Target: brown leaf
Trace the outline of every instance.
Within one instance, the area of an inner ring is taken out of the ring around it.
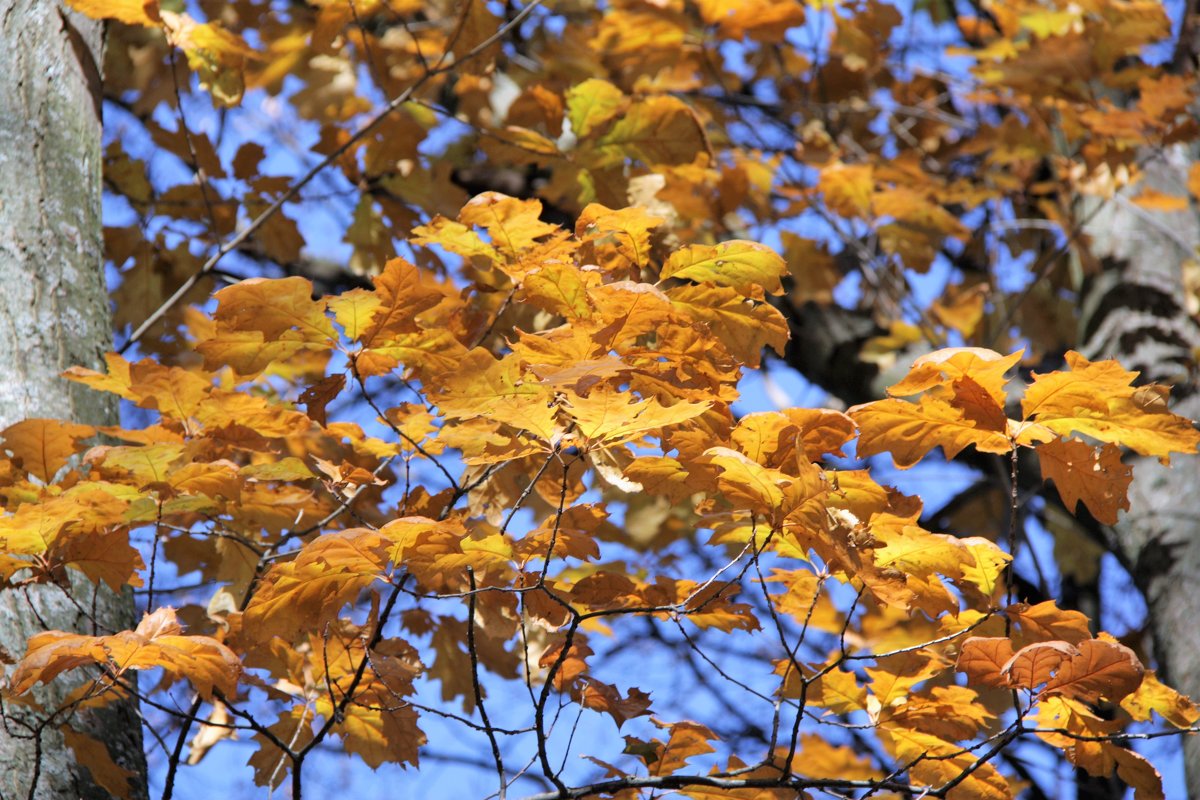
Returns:
[[[1077,644],[1079,654],[1063,662],[1056,675],[1046,683],[1043,694],[1060,694],[1067,697],[1095,701],[1101,698],[1117,703],[1136,690],[1141,683],[1145,669],[1133,651],[1117,642],[1100,639],[1090,639]]]
[[[1117,523],[1119,509],[1129,510],[1128,490],[1133,478],[1131,467],[1122,463],[1120,447],[1107,443],[1096,449],[1077,439],[1059,439],[1036,447],[1044,480],[1053,480],[1067,510],[1074,511],[1081,500],[1098,522],[1110,525]]]
[[[1036,687],[1049,682],[1063,664],[1081,655],[1080,650],[1066,642],[1053,641],[1032,644],[1020,649],[1005,664],[1000,673],[1008,685],[1033,691]]]
[[[956,669],[966,674],[969,683],[997,688],[1008,687],[1008,682],[1003,672],[1005,666],[1013,656],[1012,643],[1007,637],[969,637],[962,643]]]

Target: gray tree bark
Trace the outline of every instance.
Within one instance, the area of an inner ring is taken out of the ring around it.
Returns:
[[[1196,259],[1200,240],[1200,215],[1195,207],[1175,213],[1149,212],[1119,194],[1096,209],[1094,200],[1082,204],[1092,251],[1104,267],[1084,299],[1079,338],[1089,359],[1115,357],[1128,369],[1141,370],[1143,378],[1172,386],[1172,410],[1193,420],[1200,420],[1200,318],[1189,308],[1183,277],[1184,265]],[[1110,531],[1111,548],[1129,567],[1147,602],[1156,658],[1163,678],[1176,689],[1200,701],[1200,528],[1200,464],[1195,456],[1177,458],[1171,469],[1150,458],[1133,458],[1134,480],[1129,492],[1131,507]],[[1144,185],[1175,195],[1186,195],[1186,176],[1197,154],[1179,146],[1149,156]],[[1200,797],[1200,739],[1189,737],[1184,740],[1188,797]]]
[[[116,407],[108,398],[60,379],[60,372],[73,365],[101,366],[103,354],[111,348],[111,326],[102,261],[100,72],[103,25],[65,10],[54,0],[0,0],[0,429],[30,416],[103,424],[116,422]],[[0,734],[0,799],[35,798],[105,798],[110,796],[75,761],[58,728],[65,723],[104,742],[117,764],[132,771],[131,797],[145,797],[145,765],[136,702],[121,702],[102,708],[51,716],[76,683],[60,678],[37,696],[45,711],[6,701]],[[128,629],[135,622],[132,595],[98,591],[87,580],[76,580],[69,591],[51,584],[0,592],[0,661],[21,657],[28,637],[47,628],[84,632]]]

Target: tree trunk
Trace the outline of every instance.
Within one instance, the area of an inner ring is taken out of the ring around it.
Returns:
[[[1193,420],[1200,419],[1200,376],[1196,359],[1200,351],[1200,320],[1187,306],[1183,275],[1185,264],[1195,259],[1200,240],[1200,218],[1194,209],[1170,213],[1146,211],[1119,194],[1096,211],[1085,230],[1092,239],[1091,251],[1104,265],[1085,298],[1080,321],[1084,354],[1091,359],[1115,357],[1128,369],[1140,370],[1144,379],[1172,385],[1172,410]],[[1133,459],[1134,481],[1129,491],[1131,508],[1111,531],[1113,548],[1131,570],[1146,598],[1156,657],[1163,678],[1180,691],[1200,701],[1200,525],[1200,467],[1195,456],[1179,458],[1174,468],[1166,468],[1150,457]],[[1147,164],[1144,186],[1181,196],[1194,155],[1178,145],[1154,155]],[[1183,740],[1189,797],[1200,797],[1200,739],[1189,737]],[[1088,201],[1081,210],[1086,220],[1098,201]]]
[[[62,10],[58,3],[45,0],[0,0],[0,429],[31,416],[104,424],[116,422],[116,407],[109,399],[59,378],[61,372],[71,365],[101,366],[103,354],[111,348],[111,327],[102,261],[100,76],[102,24]],[[64,723],[105,743],[117,764],[133,772],[130,796],[146,796],[141,727],[135,701],[51,717],[74,684],[62,678],[36,694],[45,711],[6,701],[0,737],[0,798],[25,798],[36,781],[35,798],[105,798],[109,796],[75,760],[58,727]],[[30,636],[46,628],[85,632],[127,629],[134,621],[133,595],[97,590],[86,580],[77,580],[68,591],[55,585],[42,585],[0,592],[0,659],[20,658]]]

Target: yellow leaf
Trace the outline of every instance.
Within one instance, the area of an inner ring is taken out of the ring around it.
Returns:
[[[762,290],[774,295],[782,292],[781,277],[787,273],[787,266],[783,259],[771,248],[750,241],[732,240],[714,246],[692,245],[677,251],[669,257],[660,275],[664,279],[672,277],[730,287],[745,297],[761,297]]]
[[[346,337],[352,340],[358,340],[371,323],[376,311],[381,307],[382,302],[379,294],[360,288],[354,288],[326,299],[327,306],[334,313],[336,322],[344,329]]]
[[[236,105],[241,99],[245,88],[243,72],[246,60],[260,57],[241,37],[225,29],[216,22],[198,23],[188,15],[164,11],[160,14],[170,42],[184,51],[190,67],[198,73],[201,85],[210,91],[215,104],[226,106]]]
[[[782,357],[790,335],[787,321],[779,310],[767,303],[755,303],[748,300],[733,288],[706,284],[677,286],[667,291],[673,305],[689,316],[706,324],[711,332],[723,343],[730,354],[749,367],[756,368],[760,365],[763,348],[768,346]]]
[[[534,246],[538,240],[561,230],[558,226],[543,222],[539,219],[543,206],[539,200],[520,200],[495,192],[486,192],[471,199],[459,214],[459,221],[464,224],[482,227],[487,231],[494,247],[501,252],[513,257]]]
[[[977,763],[978,756],[960,745],[920,731],[897,727],[881,730],[880,737],[887,749],[893,753],[899,765],[911,765],[908,771],[912,782],[919,786],[940,787],[968,773],[967,778],[959,783],[945,795],[948,800],[1012,800],[1012,792],[1007,781],[991,763]]]
[[[650,258],[651,237],[650,232],[663,224],[665,220],[661,217],[653,215],[641,207],[633,207],[616,210],[610,209],[598,203],[592,203],[584,208],[576,223],[576,234],[581,240],[590,244],[597,264],[607,273],[633,272],[636,278],[636,271],[647,265]]]
[[[941,446],[947,459],[952,459],[967,446],[973,445],[981,452],[1002,454],[1011,451],[1011,446],[1004,432],[980,427],[948,402],[925,396],[917,404],[890,398],[852,407],[847,412],[861,430],[856,452],[861,458],[889,450],[897,467],[905,469],[914,465],[935,447]]]
[[[567,117],[570,122],[573,133],[580,138],[586,137],[595,129],[615,116],[625,101],[625,96],[616,86],[602,79],[591,78],[573,87],[566,92]]]
[[[1135,719],[1141,721],[1151,721],[1153,711],[1177,728],[1187,728],[1193,726],[1200,718],[1200,711],[1190,699],[1160,682],[1153,670],[1146,670],[1139,688],[1121,700],[1121,707]]]
[[[68,0],[68,4],[74,9],[94,19],[114,19],[129,25],[140,25],[148,27],[157,27],[162,23],[158,0]]]
[[[950,386],[956,379],[968,377],[982,388],[1002,410],[1006,400],[1005,386],[1006,382],[1005,374],[1020,361],[1024,353],[1023,349],[1007,356],[984,348],[962,347],[958,348],[944,348],[922,356],[915,360],[911,369],[904,379],[888,388],[888,394],[897,397],[910,396],[936,388]]]
[[[592,305],[588,296],[588,289],[600,284],[600,275],[594,271],[585,271],[572,264],[552,260],[527,273],[522,283],[522,292],[525,298],[540,308],[563,317],[571,321],[589,319],[592,314]]]
[[[1200,434],[1188,419],[1169,412],[1166,407],[1167,388],[1154,386],[1132,387],[1138,373],[1125,371],[1116,361],[1090,362],[1072,350],[1065,355],[1070,371],[1037,375],[1025,394],[1022,403],[1024,419],[1035,422],[1063,436],[1078,432],[1102,441],[1129,447],[1141,455],[1157,456],[1165,465],[1172,452],[1193,453],[1200,444]]]
[[[584,397],[568,390],[564,406],[566,413],[573,419],[575,428],[590,445],[606,447],[650,435],[657,435],[662,428],[690,420],[706,411],[713,404],[680,402],[670,406],[663,406],[654,396],[637,400],[628,394],[605,385],[594,388]]]
[[[871,202],[875,184],[872,168],[867,165],[847,165],[840,163],[834,163],[821,169],[817,187],[824,197],[826,205],[834,212],[843,217],[849,218],[870,216]]]
[[[549,442],[557,431],[554,393],[532,374],[526,376],[517,358],[511,356],[498,360],[485,350],[478,348],[471,351],[461,360],[458,371],[444,376],[442,391],[433,398],[447,419],[471,419],[477,417],[487,417],[530,432]]]
[[[873,764],[870,758],[857,753],[849,746],[836,746],[816,734],[802,734],[796,761],[797,772],[810,778],[840,780],[860,780],[867,781],[882,778],[884,773]]]
[[[312,300],[312,284],[304,278],[292,277],[277,280],[249,279],[223,289],[215,294],[219,304],[214,316],[216,327],[215,334],[196,345],[210,369],[226,363],[242,375],[256,375],[273,362],[284,361],[302,350],[328,350],[337,342],[337,336],[325,311],[325,303]]]

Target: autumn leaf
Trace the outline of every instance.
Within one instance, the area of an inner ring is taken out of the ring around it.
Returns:
[[[210,369],[229,364],[242,375],[256,375],[273,362],[286,360],[303,349],[328,350],[337,338],[331,322],[325,314],[325,304],[312,299],[312,284],[308,280],[297,277],[271,281],[252,279],[225,288],[215,294],[218,304],[214,318],[216,325],[215,335],[197,345]]]
[[[683,423],[701,414],[710,407],[710,403],[678,403],[672,406],[664,406],[653,397],[632,401],[627,394],[599,387],[582,397],[569,392],[563,407],[581,436],[590,444],[609,446],[641,437],[666,427]]]
[[[757,293],[780,294],[782,290],[780,279],[787,271],[786,262],[770,248],[752,242],[735,240],[713,246],[695,245],[676,251],[667,261],[661,273],[663,279],[674,277],[729,287],[745,297],[755,297]]]
[[[49,683],[62,672],[90,664],[105,665],[111,676],[118,679],[126,670],[159,668],[173,678],[187,678],[205,699],[211,699],[215,689],[228,696],[234,696],[241,668],[239,658],[225,645],[209,637],[183,635],[182,627],[177,621],[174,609],[163,607],[144,617],[135,630],[121,632],[111,636],[90,636],[54,631],[34,635],[29,641],[27,651],[12,676],[12,689],[17,695],[28,691],[37,683]]]
[[[274,635],[289,641],[317,620],[330,620],[349,602],[357,598],[361,591],[381,577],[388,562],[386,538],[376,531],[358,528],[321,535],[303,547],[294,559],[276,565],[268,570],[243,615],[243,624],[248,637],[263,642]]]
[[[768,346],[779,355],[783,354],[789,335],[786,321],[777,309],[769,304],[749,302],[733,288],[701,284],[675,287],[667,291],[673,305],[683,310],[695,319],[704,322],[738,360],[751,367],[759,367],[763,349]]]
[[[86,768],[98,785],[116,797],[127,797],[130,792],[130,779],[138,774],[115,763],[108,749],[102,741],[65,725],[60,728],[66,744],[72,751],[77,762]]]
[[[77,11],[95,19],[114,19],[129,25],[158,26],[163,22],[159,12],[159,0],[69,0],[69,5]]]
[[[1142,721],[1151,721],[1153,711],[1178,729],[1192,727],[1200,718],[1200,711],[1190,699],[1160,682],[1153,670],[1146,670],[1141,683],[1135,691],[1125,696],[1121,701],[1121,707],[1135,719]]]
[[[1068,668],[1071,661],[1082,654],[1078,648],[1065,642],[1050,641],[1032,644],[1020,649],[1007,661],[1001,670],[1001,674],[1007,684],[1032,691],[1044,684],[1048,684],[1060,669]]]
[[[920,785],[940,787],[960,778],[965,771],[968,776],[947,793],[948,800],[1009,800],[1012,796],[1008,783],[991,763],[976,764],[976,757],[955,743],[918,731],[897,727],[881,731],[881,739],[900,764],[907,765],[913,781]]]
[[[1009,679],[1003,672],[1013,655],[1012,642],[1006,637],[968,637],[961,645],[957,662],[957,670],[966,674],[969,683],[996,688],[1006,687]]]
[[[1200,446],[1200,434],[1189,421],[1168,411],[1166,405],[1167,389],[1153,385],[1136,388],[1132,385],[1138,374],[1123,369],[1114,361],[1090,362],[1078,353],[1068,352],[1066,359],[1070,371],[1037,375],[1022,399],[1023,418],[1037,423],[1063,436],[1076,432],[1113,444],[1127,446],[1139,454],[1158,457],[1161,462],[1168,463],[1171,452],[1192,453]]]
[[[648,714],[651,704],[649,694],[632,687],[624,698],[616,687],[594,680],[589,679],[583,689],[580,702],[584,707],[607,714],[612,717],[619,731],[629,719]]]
[[[654,96],[644,100],[631,102],[614,122],[592,140],[599,156],[596,166],[603,168],[621,164],[628,157],[649,166],[683,164],[691,162],[697,152],[707,151],[709,147],[702,125],[692,109],[680,100],[669,96]],[[585,129],[595,115],[604,113],[606,98],[600,98],[589,103],[590,108],[582,122]]]
[[[1116,642],[1102,639],[1089,639],[1077,644],[1078,654],[1072,656],[1064,662],[1042,690],[1044,694],[1059,694],[1069,697],[1089,700],[1102,697],[1116,704],[1139,687],[1145,670],[1135,654],[1128,648]]]
[[[1032,606],[1024,603],[1014,603],[1005,610],[1016,629],[1015,642],[1022,646],[1028,643],[1062,640],[1075,645],[1092,638],[1087,617],[1078,611],[1067,609],[1060,609],[1054,601],[1045,601]]]
[[[1120,463],[1120,449],[1115,445],[1106,443],[1098,450],[1077,439],[1058,439],[1037,447],[1044,480],[1053,480],[1068,510],[1074,511],[1081,500],[1086,505],[1090,513],[1100,522],[1111,525],[1116,523],[1119,509],[1129,509],[1127,490],[1133,478],[1131,467]]]
[[[0,435],[3,440],[3,448],[11,453],[24,469],[47,484],[79,449],[79,442],[96,434],[96,429],[90,426],[44,419],[27,419],[5,429]]]
[[[967,418],[962,410],[945,401],[924,396],[918,404],[890,398],[853,407],[846,411],[860,429],[857,451],[861,458],[889,450],[896,466],[903,469],[914,465],[933,449],[940,446],[949,460],[966,448],[973,445],[980,452],[1001,454],[1009,452],[1012,447],[1004,431],[982,427],[977,421]]]

